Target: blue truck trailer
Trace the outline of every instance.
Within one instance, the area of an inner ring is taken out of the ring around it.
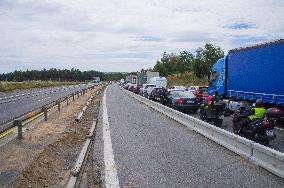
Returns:
[[[227,56],[217,61],[213,66],[209,75],[210,85],[208,89],[208,94],[213,94],[214,90],[217,90],[219,94],[231,100],[237,101],[242,100],[253,102],[258,99],[262,99],[263,103],[270,106],[284,106],[284,38],[276,41],[261,44],[244,48],[238,48],[229,51]]]

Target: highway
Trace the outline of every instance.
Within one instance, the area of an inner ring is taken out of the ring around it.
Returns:
[[[19,91],[3,94],[0,97],[0,125],[10,120],[20,116],[26,113],[34,110],[55,101],[63,97],[80,90],[86,88],[85,84],[80,85],[67,86],[55,87],[51,87],[39,89],[30,89],[32,90]]]
[[[110,85],[107,90],[106,95],[107,118],[103,118],[103,122],[98,128],[95,153],[95,158],[107,165],[112,164],[112,160],[108,160],[113,157],[115,162],[112,166],[112,170],[106,172],[106,182],[116,182],[116,176],[121,187],[284,187],[284,180],[259,167],[247,162],[243,158],[210,140],[161,114],[153,110],[124,93],[117,85]],[[112,141],[106,140],[105,132],[108,133],[108,127],[104,128],[109,123],[109,130]],[[104,152],[105,157],[102,157]]]

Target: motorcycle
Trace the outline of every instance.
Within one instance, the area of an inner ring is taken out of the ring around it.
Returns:
[[[237,110],[233,116],[233,132],[239,135],[256,142],[264,145],[268,145],[270,141],[271,141],[277,137],[273,131],[273,130],[276,124],[276,123],[282,115],[284,111],[275,108],[271,108],[267,110],[265,114],[265,118],[254,121],[244,126],[241,130],[239,127],[238,123],[243,120],[243,119],[248,117],[248,109],[246,110]]]
[[[213,122],[213,125],[220,127],[222,124],[224,117],[224,112],[226,105],[224,102],[220,101],[218,102],[213,103],[215,104],[209,105],[203,104],[201,105],[199,115],[201,120],[208,122]]]

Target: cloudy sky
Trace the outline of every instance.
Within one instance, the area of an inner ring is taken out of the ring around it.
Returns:
[[[278,0],[234,0],[129,0],[0,0],[0,73],[18,70],[52,68],[78,68],[82,70],[88,70],[92,69],[109,72],[122,71],[133,71],[154,66],[156,60],[160,58],[163,51],[172,52],[178,52],[184,50],[192,51],[208,42],[218,45],[226,51],[233,48],[284,38],[284,0]]]

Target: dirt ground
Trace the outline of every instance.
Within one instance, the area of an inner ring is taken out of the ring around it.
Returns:
[[[49,117],[47,122],[41,122],[34,128],[28,131],[23,134],[24,138],[22,140],[16,139],[1,147],[0,150],[0,187],[64,187],[69,179],[70,171],[74,165],[77,157],[88,133],[93,121],[97,116],[104,88],[103,86],[99,86],[73,102],[61,109],[59,113],[57,112]],[[75,118],[86,103],[87,99],[92,95],[95,95],[89,107],[88,107],[81,122],[75,122]]]

